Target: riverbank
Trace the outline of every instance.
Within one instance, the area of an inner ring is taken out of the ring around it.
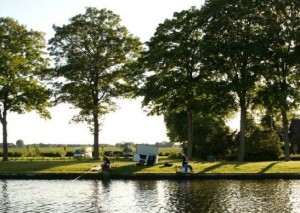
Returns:
[[[57,180],[61,179],[70,180],[121,180],[119,179],[126,180],[206,180],[210,179],[215,180],[220,179],[229,180],[227,179],[238,180],[261,180],[268,179],[299,180],[300,178],[300,174],[292,173],[269,173],[261,174],[263,173],[253,174],[248,173],[222,174],[205,174],[201,173],[195,174],[194,173],[190,174],[154,174],[148,173],[136,174],[120,173],[106,174],[102,173],[77,174],[73,173],[41,173],[19,174],[0,174],[0,179],[5,180],[9,179],[22,180]]]
[[[99,167],[101,161],[87,160],[75,160],[53,161],[0,161],[0,179],[68,179],[72,180],[77,179],[103,179],[107,178],[114,179],[300,179],[300,161],[294,161],[246,162],[237,162],[227,161],[217,162],[195,161],[189,162],[193,166],[194,172],[188,174],[176,173],[176,169],[181,163],[180,159],[170,159],[166,158],[161,160],[153,166],[138,166],[130,159],[111,159],[111,166],[112,168],[110,173],[104,173],[99,170],[92,169]],[[167,161],[171,166],[164,166]]]

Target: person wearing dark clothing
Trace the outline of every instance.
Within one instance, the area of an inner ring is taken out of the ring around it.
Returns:
[[[192,166],[188,164],[188,162],[187,158],[183,153],[182,156],[182,167],[185,168],[185,172],[187,172],[189,168],[191,171],[192,173],[193,171],[193,170]]]
[[[110,163],[109,159],[105,156],[104,156],[102,165],[101,166],[101,167],[103,171],[111,169],[110,168]]]

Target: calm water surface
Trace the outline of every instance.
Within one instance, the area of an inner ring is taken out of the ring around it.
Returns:
[[[237,180],[198,180],[176,181],[154,180],[148,181],[136,181],[114,180],[108,181],[94,180],[78,180],[74,181],[64,180],[0,180],[0,212],[57,212],[61,213],[66,212],[120,212],[124,213],[131,212],[137,213],[144,212],[189,212],[193,213],[206,212],[272,212],[300,212],[300,180],[257,180],[253,181]]]

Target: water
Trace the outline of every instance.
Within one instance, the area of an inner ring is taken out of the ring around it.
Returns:
[[[245,180],[189,180],[183,181],[149,180],[114,180],[108,181],[94,180],[78,180],[74,181],[64,180],[0,180],[0,212],[57,212],[61,213],[66,212],[120,212],[125,213],[132,212],[136,213],[143,212],[187,212],[196,213],[203,212],[207,213],[211,212],[215,213],[220,212],[282,212],[300,212],[300,180],[255,180],[251,181]]]

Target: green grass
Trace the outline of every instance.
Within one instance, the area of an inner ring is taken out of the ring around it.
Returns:
[[[206,173],[246,173],[244,174],[251,173],[300,173],[300,162],[296,162],[292,161],[288,162],[280,161],[270,161],[266,162],[213,162],[215,163],[207,162],[203,162],[205,163],[198,162],[192,163],[192,167],[193,165],[195,169],[195,172]]]
[[[291,161],[287,162],[283,161],[257,162],[215,162],[193,161],[190,163],[194,169],[194,173],[212,174],[215,173],[243,173],[247,174],[256,173],[300,173],[300,161]],[[57,161],[54,160],[50,161],[41,161],[43,160],[35,161],[0,161],[0,174],[12,174],[35,173],[83,173],[88,171],[93,167],[101,165],[101,161],[87,160],[77,160],[69,159],[71,160]],[[158,163],[153,166],[136,166],[134,162],[130,159],[111,159],[112,172],[117,173],[136,174],[140,173],[163,174],[175,173],[175,167],[181,165],[180,159],[170,159],[166,157],[160,157]],[[169,167],[164,166],[165,161],[173,164],[173,166]]]
[[[100,164],[94,161],[18,161],[14,162],[15,161],[2,162],[4,161],[0,162],[0,174],[13,174],[34,173],[81,173],[85,172],[91,168],[98,165]]]

